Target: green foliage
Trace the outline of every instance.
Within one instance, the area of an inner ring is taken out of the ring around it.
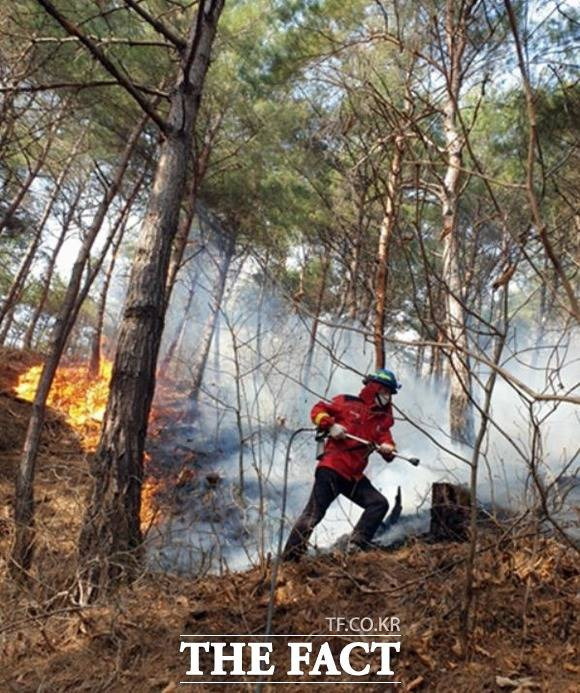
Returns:
[[[379,230],[386,208],[387,184],[396,135],[405,134],[405,149],[397,199],[398,215],[389,250],[388,317],[418,328],[440,288],[442,207],[438,196],[447,164],[443,113],[449,49],[443,38],[446,3],[438,0],[394,4],[354,0],[234,0],[225,4],[201,106],[195,141],[196,163],[208,158],[207,172],[199,184],[199,198],[236,238],[239,250],[267,258],[287,293],[303,292],[302,301],[311,311],[316,306],[326,254],[332,256],[323,310],[333,312],[341,308],[347,279],[353,271],[363,321],[372,302]],[[492,305],[492,280],[519,252],[518,239],[530,233],[530,210],[525,188],[529,132],[528,115],[504,7],[477,4],[469,26],[457,127],[469,140],[463,151],[459,208],[459,252],[468,301]],[[71,180],[89,179],[85,196],[98,199],[100,187],[93,169],[97,162],[100,177],[108,177],[141,110],[120,86],[94,86],[111,76],[33,0],[0,1],[2,43],[0,49],[8,80],[27,86],[74,83],[83,86],[19,94],[7,110],[7,124],[0,127],[7,143],[3,151],[4,207],[38,156],[56,114],[63,112],[58,137],[42,173],[44,186],[51,186],[75,144],[84,136],[83,152],[73,166]],[[540,147],[535,162],[534,185],[555,246],[568,273],[573,272],[574,242],[570,231],[576,213],[579,163],[577,155],[579,90],[570,75],[571,53],[577,31],[576,11],[562,3],[547,19],[540,7],[528,6],[529,41],[522,35],[533,86]],[[146,22],[122,3],[88,3],[81,0],[61,0],[56,5],[89,35],[127,76],[144,89],[169,92],[175,77],[178,53]],[[148,0],[141,6],[184,38],[197,7],[161,0]],[[0,237],[0,290],[5,290],[27,237]],[[157,147],[159,132],[151,125],[129,170],[132,182]],[[520,263],[515,293],[536,289],[537,274],[528,264]],[[547,260],[540,245],[530,242],[532,260],[543,268]],[[45,312],[49,316],[61,297],[62,287],[57,281]],[[26,208],[32,222],[38,218],[40,203],[37,191]],[[525,26],[525,3],[514,3],[521,28]],[[82,324],[90,324],[93,308],[87,303]],[[34,281],[24,300],[36,301]],[[162,99],[156,108],[165,114],[168,99]],[[123,249],[128,256],[134,248],[127,240]],[[36,39],[23,54],[23,41]]]

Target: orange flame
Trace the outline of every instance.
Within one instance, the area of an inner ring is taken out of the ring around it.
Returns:
[[[89,452],[94,452],[98,444],[109,393],[109,386],[112,370],[112,362],[102,358],[98,377],[91,377],[85,364],[69,365],[58,368],[46,403],[66,416],[67,421],[79,435],[84,449]],[[147,477],[142,484],[141,509],[140,517],[142,528],[146,529],[160,520],[154,500],[159,484],[157,480]],[[15,389],[16,394],[21,398],[32,403],[34,399],[43,366],[35,366],[21,375]],[[149,456],[145,453],[145,466],[149,461]]]
[[[60,367],[57,371],[46,403],[64,414],[68,422],[80,436],[84,448],[89,451],[95,450],[99,440],[100,432],[108,398],[109,386],[112,369],[112,362],[102,358],[98,376],[93,378],[88,373],[85,365],[73,365]],[[15,390],[17,395],[23,399],[33,402],[43,366],[35,366],[21,375]]]
[[[162,487],[161,481],[152,476],[145,476],[141,489],[141,498],[140,521],[142,531],[146,533],[152,526],[158,524],[161,518],[158,505],[156,501],[156,495]],[[145,451],[144,458],[145,473],[151,461],[151,456]]]

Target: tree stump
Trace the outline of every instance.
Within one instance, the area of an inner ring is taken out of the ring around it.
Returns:
[[[471,503],[471,499],[469,491],[463,487],[448,483],[432,483],[432,500],[430,533],[435,540],[467,541],[468,537],[469,511]]]

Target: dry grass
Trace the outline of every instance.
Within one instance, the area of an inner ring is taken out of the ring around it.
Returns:
[[[577,662],[579,573],[576,553],[551,538],[535,536],[521,525],[513,533],[501,528],[482,530],[477,562],[476,597],[477,615],[470,658],[465,659],[457,625],[467,546],[463,544],[427,544],[416,541],[394,552],[370,552],[345,559],[331,555],[281,567],[275,594],[274,633],[326,633],[328,616],[398,616],[401,620],[403,650],[394,660],[396,673],[407,691],[577,691],[580,672]],[[74,605],[75,545],[88,479],[85,455],[75,434],[54,411],[48,418],[39,463],[37,484],[39,541],[32,583],[25,589],[5,580],[0,585],[0,691],[173,691],[186,672],[187,656],[179,654],[179,633],[264,633],[269,596],[270,570],[267,566],[236,574],[200,579],[144,573],[140,579],[92,607],[80,608]],[[4,443],[0,451],[0,500],[3,509],[0,557],[6,557],[11,535],[10,502],[13,492],[13,474],[31,406],[6,391],[19,369],[31,366],[31,355],[0,369],[0,424]],[[365,685],[365,691],[384,691],[384,683]],[[336,691],[359,690],[348,684],[335,684]],[[196,690],[224,690],[219,686],[199,686]],[[277,660],[278,671],[285,671],[282,660]]]
[[[465,661],[456,627],[466,545],[428,545],[418,542],[392,553],[374,552],[353,557],[347,563],[333,556],[308,560],[282,568],[277,585],[274,633],[326,633],[326,616],[399,616],[403,635],[402,653],[395,660],[395,671],[408,690],[441,691],[496,691],[502,679],[508,690],[519,690],[577,691],[577,614],[578,570],[569,549],[546,537],[534,542],[528,538],[514,539],[498,547],[496,533],[485,533],[477,571],[477,618],[471,659]],[[148,575],[95,608],[64,611],[66,604],[54,605],[54,614],[20,611],[4,637],[2,652],[4,659],[2,690],[39,690],[48,682],[50,691],[73,690],[166,691],[183,678],[188,660],[178,653],[179,633],[264,633],[269,592],[269,569],[200,580]],[[366,685],[365,690],[384,691],[384,684]],[[285,671],[283,659],[278,659],[278,671]],[[352,690],[337,683],[337,691]],[[526,680],[535,687],[521,687]]]

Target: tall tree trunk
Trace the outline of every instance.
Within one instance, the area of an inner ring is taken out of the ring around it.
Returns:
[[[192,402],[197,400],[203,379],[212,340],[214,335],[225,290],[227,275],[233,254],[235,245],[233,238],[226,240],[226,247],[223,252],[222,260],[219,266],[218,275],[211,302],[210,309],[202,335],[200,343],[197,348],[197,357],[193,368],[189,398]]]
[[[30,242],[18,269],[13,278],[5,299],[0,308],[0,327],[9,313],[13,314],[15,306],[17,306],[24,291],[26,282],[29,277],[30,269],[36,256],[42,237],[42,232],[51,209],[56,197],[52,195],[45,209],[43,217]]]
[[[352,193],[353,197],[357,199],[357,220],[353,235],[353,239],[351,243],[352,253],[348,269],[348,278],[349,282],[347,287],[346,306],[348,319],[353,321],[360,317],[362,312],[359,305],[359,298],[360,294],[358,288],[361,283],[360,270],[363,251],[364,239],[368,231],[368,223],[365,223],[365,219],[367,196],[368,189],[358,190],[357,185],[351,180]],[[350,341],[350,334],[348,337]]]
[[[463,301],[464,292],[459,262],[459,250],[457,224],[462,152],[465,142],[458,125],[458,107],[462,82],[462,60],[467,40],[467,28],[473,1],[466,2],[459,7],[451,0],[447,0],[445,30],[449,61],[449,71],[447,77],[447,92],[444,107],[444,130],[447,158],[447,165],[441,197],[443,221],[442,239],[443,243],[443,278],[446,295],[446,312],[445,329],[447,338],[452,344],[448,364],[448,371],[450,382],[450,399],[449,403],[450,431],[452,438],[460,442],[473,443],[474,437],[473,415],[471,403],[471,381],[467,350],[466,322]]]
[[[116,349],[108,402],[100,441],[91,465],[94,484],[79,541],[79,554],[88,567],[83,579],[89,598],[108,581],[120,578],[124,566],[130,567],[140,558],[141,534],[139,520],[143,471],[143,453],[148,420],[155,384],[155,371],[166,311],[166,285],[172,244],[176,233],[185,184],[193,134],[217,24],[223,7],[223,0],[202,0],[182,56],[179,75],[171,99],[168,127],[161,145],[153,186],[134,261]]]
[[[195,203],[197,196],[197,186],[195,176],[193,174],[191,181],[190,189],[186,196],[186,211],[179,223],[177,232],[173,243],[168,273],[166,292],[166,310],[168,308],[179,270],[180,269],[188,242],[192,224],[195,216]]]
[[[4,345],[6,342],[14,321],[14,315],[16,306],[14,303],[10,308],[5,318],[4,323],[0,332],[0,345]]]
[[[59,125],[63,117],[65,108],[62,107],[59,114],[51,126],[46,136],[43,148],[40,153],[34,165],[30,170],[26,178],[9,204],[4,214],[0,220],[0,236],[6,227],[10,225],[12,218],[19,208],[27,192],[39,173],[47,158]]]
[[[397,220],[398,207],[399,185],[404,139],[403,135],[397,135],[395,139],[395,147],[387,181],[387,191],[385,203],[385,211],[380,230],[377,254],[377,264],[375,276],[375,304],[374,327],[375,365],[377,369],[385,368],[385,355],[383,338],[385,326],[385,310],[390,244],[391,237]]]
[[[122,218],[119,231],[115,241],[99,297],[96,322],[91,341],[90,355],[89,360],[88,373],[91,378],[96,378],[99,374],[101,366],[102,352],[102,336],[104,324],[104,319],[109,289],[118,254],[126,226],[126,218]]]
[[[419,380],[422,376],[425,359],[426,346],[424,344],[420,344],[417,348],[415,362],[415,375]],[[421,315],[421,311],[418,307],[418,311],[420,320],[419,328],[420,342],[425,342],[428,338],[428,329],[427,325],[429,316],[428,314],[428,310],[425,310],[423,315]]]
[[[187,301],[180,324],[164,356],[161,364],[158,370],[158,376],[167,377],[175,356],[179,351],[188,325],[189,315],[195,294],[197,280],[197,276],[192,279],[189,289]]]
[[[182,265],[196,211],[197,191],[206,174],[214,138],[221,122],[220,117],[216,126],[210,130],[208,139],[199,153],[194,164],[194,170],[192,175],[190,188],[186,197],[186,212],[179,226],[173,245],[168,275],[166,295],[166,303],[168,307],[178,273]]]
[[[44,228],[50,216],[55,203],[60,193],[63,184],[69,172],[71,166],[79,151],[83,138],[81,137],[73,148],[62,169],[56,180],[52,193],[46,203],[37,227],[28,247],[27,251],[15,276],[6,298],[0,310],[0,325],[1,325],[8,311],[14,304],[18,303],[21,296],[33,262],[36,256],[41,241]]]
[[[318,294],[316,303],[315,312],[310,332],[309,344],[306,356],[303,372],[303,381],[307,384],[310,377],[318,330],[326,289],[331,261],[330,249],[326,248],[323,252],[323,257],[321,269],[321,276]]]
[[[40,377],[32,408],[32,412],[25,439],[21,461],[16,480],[15,499],[15,540],[12,551],[10,570],[15,577],[28,570],[32,561],[34,538],[34,500],[33,487],[35,466],[46,409],[46,402],[58,366],[80,306],[78,302],[82,278],[94,242],[103,224],[107,212],[120,187],[131,157],[147,120],[144,116],[137,125],[129,139],[116,173],[99,206],[92,224],[85,237],[72,269],[71,277],[54,327],[51,346]]]
[[[362,244],[362,233],[359,227],[358,236],[353,244],[351,259],[349,263],[348,274],[348,282],[346,296],[346,309],[349,320],[353,321],[356,319],[358,311],[358,297],[357,286],[359,279],[359,269]]]
[[[541,350],[544,345],[548,318],[548,294],[546,280],[540,285],[540,298],[539,313],[537,317],[537,331],[535,341],[535,347],[532,358],[532,365],[537,365],[542,354]],[[543,270],[544,276],[548,276],[549,269],[547,256],[545,256]]]
[[[47,141],[41,154],[28,174],[26,178],[9,204],[6,211],[0,221],[0,236],[6,227],[10,225],[12,218],[19,207],[30,186],[38,174],[46,158],[51,144]]]
[[[539,145],[535,100],[524,55],[525,46],[523,46],[519,34],[516,17],[510,0],[504,0],[509,20],[510,26],[515,42],[518,65],[522,79],[529,125],[528,150],[526,169],[526,190],[535,229],[547,256],[568,298],[569,306],[559,300],[557,291],[554,291],[554,295],[557,299],[571,314],[575,318],[576,322],[580,322],[580,303],[576,293],[574,284],[567,275],[562,263],[560,255],[556,252],[549,234],[547,225],[543,220],[540,202],[535,186],[534,175],[536,149]]]
[[[132,191],[128,197],[118,217],[112,233],[116,236],[112,249],[111,257],[102,286],[98,304],[96,326],[91,341],[91,349],[88,372],[91,377],[97,377],[100,371],[101,359],[101,346],[105,312],[109,289],[119,251],[124,235],[128,217],[135,200],[143,183],[147,169],[145,168],[134,186]]]
[[[23,339],[23,344],[24,348],[30,349],[32,346],[33,339],[37,324],[44,309],[49,292],[58,256],[66,238],[70,226],[72,222],[80,201],[84,187],[84,181],[78,185],[77,190],[71,204],[68,208],[62,225],[61,230],[50,256],[44,276],[41,294],[38,303],[30,321],[27,330]]]

